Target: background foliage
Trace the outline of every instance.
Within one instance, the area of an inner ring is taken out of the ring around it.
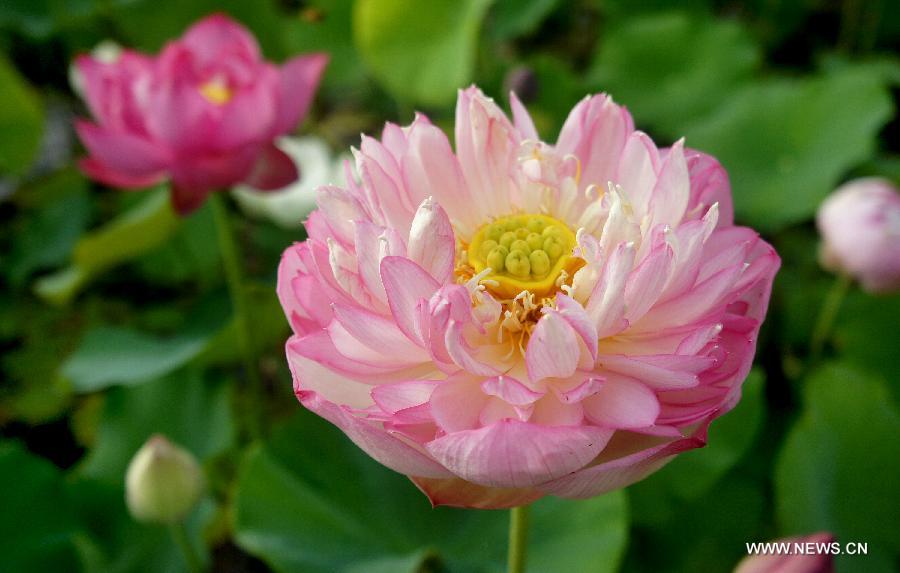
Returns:
[[[227,11],[256,33],[268,58],[279,60],[301,51],[328,50],[332,59],[313,113],[301,131],[322,137],[337,151],[356,143],[360,132],[377,133],[384,120],[409,122],[415,109],[450,127],[456,89],[474,81],[503,103],[514,88],[531,109],[542,136],[552,141],[568,110],[587,92],[610,91],[662,145],[686,135],[688,145],[719,156],[731,174],[738,220],[762,230],[784,257],[755,368],[738,409],[713,424],[709,447],[685,454],[654,476],[622,492],[579,503],[550,499],[535,504],[531,545],[532,571],[728,571],[745,552],[744,543],[821,530],[832,530],[841,541],[868,542],[869,556],[838,558],[839,571],[894,571],[900,555],[900,409],[900,296],[875,298],[854,290],[842,308],[822,361],[809,356],[809,335],[832,278],[817,267],[813,216],[820,201],[842,180],[866,174],[900,179],[900,131],[894,107],[900,76],[900,3],[884,1],[744,1],[434,0],[425,8],[411,0],[224,0],[5,0],[0,6],[0,373],[0,569],[7,571],[179,571],[184,566],[165,530],[132,522],[123,504],[123,468],[151,433],[163,432],[202,459],[211,485],[208,497],[191,518],[190,531],[206,562],[223,571],[501,571],[504,557],[506,514],[433,509],[408,481],[370,461],[331,426],[301,410],[293,398],[281,347],[288,331],[272,290],[279,253],[304,235],[241,217],[239,232],[254,282],[254,320],[265,388],[266,439],[247,440],[236,342],[209,206],[183,221],[171,214],[164,189],[128,195],[93,185],[77,173],[71,119],[86,112],[70,88],[67,69],[72,57],[106,39],[153,51],[210,10]]]

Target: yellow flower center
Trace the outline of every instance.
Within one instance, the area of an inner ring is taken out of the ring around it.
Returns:
[[[232,92],[227,85],[225,81],[220,78],[216,77],[202,84],[199,89],[200,93],[209,101],[218,105],[223,105],[229,102],[232,97]]]
[[[490,268],[490,273],[482,279],[491,291],[504,298],[513,298],[523,291],[528,291],[538,297],[549,296],[559,288],[559,279],[573,274],[583,263],[581,259],[571,256],[576,240],[574,233],[563,223],[547,215],[514,215],[498,219],[481,227],[474,236],[466,251],[467,259],[476,275]]]

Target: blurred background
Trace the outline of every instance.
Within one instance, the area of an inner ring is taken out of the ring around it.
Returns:
[[[252,287],[255,339],[265,390],[265,439],[248,440],[239,358],[210,204],[182,221],[169,208],[165,189],[129,194],[92,184],[74,166],[82,152],[71,127],[73,118],[87,115],[68,68],[75,55],[116,44],[154,52],[204,14],[223,10],[254,31],[267,58],[279,61],[297,53],[326,50],[332,57],[313,111],[298,131],[315,150],[303,176],[337,180],[333,165],[364,132],[377,135],[386,120],[407,124],[418,109],[451,132],[456,89],[475,82],[505,107],[512,88],[532,111],[542,137],[552,142],[570,108],[588,92],[609,91],[662,147],[685,135],[689,146],[717,155],[730,172],[738,221],[759,229],[784,257],[755,364],[738,408],[712,425],[708,447],[682,455],[663,470],[629,489],[584,502],[544,500],[534,505],[530,562],[532,572],[729,571],[746,552],[744,543],[827,530],[844,542],[868,543],[868,555],[838,557],[837,571],[896,571],[900,560],[900,335],[900,295],[873,297],[853,288],[842,305],[820,357],[811,356],[809,339],[834,277],[817,265],[816,207],[841,181],[866,174],[900,180],[900,127],[894,109],[900,78],[900,2],[853,0],[630,2],[623,0],[312,0],[1,0],[0,5],[0,547],[0,571],[184,571],[185,564],[165,527],[140,524],[129,516],[123,498],[127,463],[152,433],[163,433],[201,460],[209,487],[206,496],[190,517],[188,531],[204,565],[218,571],[502,571],[506,547],[506,512],[433,509],[408,481],[368,459],[334,428],[302,410],[294,399],[282,349],[289,330],[274,295],[275,268],[284,247],[305,237],[302,229],[243,199],[233,206]]]

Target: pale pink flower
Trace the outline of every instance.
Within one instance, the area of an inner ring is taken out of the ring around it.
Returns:
[[[752,229],[734,226],[727,174],[712,157],[684,148],[682,141],[662,150],[634,128],[630,115],[604,94],[585,98],[570,114],[555,145],[540,142],[526,109],[512,96],[513,121],[474,86],[458,94],[455,153],[444,133],[419,114],[408,128],[387,123],[380,141],[366,136],[355,154],[357,176],[346,189],[326,186],[318,190],[318,207],[307,220],[309,240],[286,249],[279,270],[278,294],[295,333],[286,346],[296,394],[303,405],[340,427],[354,442],[382,464],[409,476],[434,504],[494,508],[522,505],[548,494],[581,499],[626,486],[658,469],[678,453],[704,445],[709,422],[734,407],[751,364],[779,257]]]
[[[259,189],[280,189],[298,177],[294,163],[272,143],[275,137],[294,129],[309,108],[328,57],[322,54],[301,55],[279,67],[262,59],[258,43],[247,30],[224,15],[215,13],[192,26],[181,38],[166,45],[157,57],[126,50],[111,62],[85,55],[75,61],[88,106],[96,122],[78,121],[75,127],[90,156],[80,164],[87,175],[108,185],[129,188],[147,187],[169,177],[172,183],[173,204],[183,214],[200,206],[210,191],[245,182]]]
[[[740,562],[733,573],[830,573],[834,570],[833,563],[833,555],[835,549],[839,549],[832,534],[825,532],[821,532],[804,536],[781,539],[770,543],[779,549],[767,554],[749,555]]]
[[[894,291],[900,289],[900,193],[888,180],[877,178],[865,178],[851,181],[840,187],[823,202],[817,214],[817,224],[823,241],[820,255],[823,266],[833,271],[845,273],[858,280],[865,290],[875,293]]]

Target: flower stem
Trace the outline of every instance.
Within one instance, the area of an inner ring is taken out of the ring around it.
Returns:
[[[821,308],[813,331],[811,336],[809,366],[815,365],[821,357],[825,343],[829,336],[842,303],[849,289],[852,280],[847,274],[839,274],[826,297]]]
[[[528,533],[529,506],[514,507],[510,511],[509,544],[508,553],[508,573],[524,573],[526,565]]]
[[[239,347],[247,384],[245,397],[247,410],[244,416],[248,437],[252,440],[260,437],[262,422],[262,387],[258,372],[247,305],[247,293],[245,287],[241,260],[234,231],[228,211],[228,207],[222,193],[217,192],[211,194],[210,198],[216,223],[219,246],[222,258],[235,321]]]
[[[179,548],[185,561],[188,573],[202,573],[203,569],[200,560],[191,543],[183,521],[171,525],[170,530],[173,540]]]

